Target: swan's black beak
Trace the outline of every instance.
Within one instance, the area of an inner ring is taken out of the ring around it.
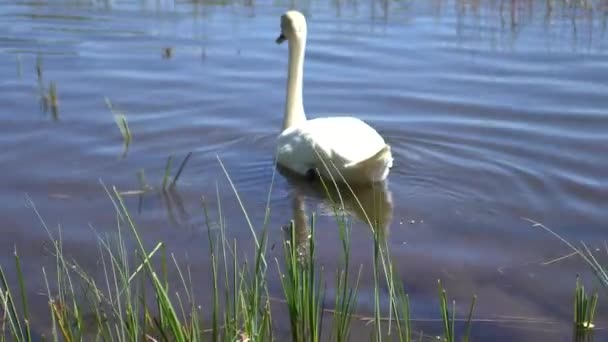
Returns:
[[[279,44],[283,43],[286,39],[285,35],[282,32],[275,41],[278,45]]]

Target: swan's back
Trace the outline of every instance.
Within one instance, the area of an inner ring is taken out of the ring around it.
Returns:
[[[298,173],[304,174],[311,169],[318,169],[322,172],[325,167],[319,159],[321,157],[327,161],[331,161],[332,167],[348,174],[356,174],[360,178],[384,178],[386,173],[384,170],[392,167],[392,156],[383,138],[371,127],[361,120],[351,117],[327,117],[308,120],[284,130],[278,139],[278,163],[289,168]],[[371,172],[352,172],[358,165]],[[382,154],[383,150],[388,153]]]

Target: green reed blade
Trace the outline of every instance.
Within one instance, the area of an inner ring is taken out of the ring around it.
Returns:
[[[171,171],[173,160],[173,155],[170,155],[167,160],[165,167],[165,170],[164,175],[162,181],[162,188],[163,190],[167,188],[168,179],[169,179]]]
[[[25,288],[25,283],[21,265],[20,259],[16,250],[15,249],[14,255],[18,281],[19,285],[22,304],[23,316],[25,325],[26,333],[26,341],[30,342],[32,338],[30,328],[30,318],[29,314],[27,296]]]

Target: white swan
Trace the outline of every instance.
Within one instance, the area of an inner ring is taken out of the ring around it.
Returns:
[[[275,40],[279,44],[287,39],[289,47],[289,57],[286,102],[282,134],[278,136],[277,159],[278,164],[300,175],[310,176],[317,172],[324,177],[355,184],[383,181],[387,176],[393,162],[390,146],[386,144],[383,138],[371,127],[361,120],[353,117],[329,117],[307,120],[304,112],[302,95],[303,81],[303,68],[307,29],[305,17],[298,11],[289,11],[281,16],[281,35]]]

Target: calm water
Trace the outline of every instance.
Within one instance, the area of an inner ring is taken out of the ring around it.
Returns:
[[[41,267],[52,267],[47,235],[25,200],[29,195],[50,227],[61,225],[66,252],[93,272],[97,266],[95,233],[114,234],[116,216],[99,180],[125,191],[140,189],[137,172],[144,168],[148,183],[158,187],[169,154],[180,160],[190,151],[194,153],[175,191],[166,196],[156,191],[127,199],[149,244],[165,240],[170,250],[191,264],[203,305],[208,291],[209,259],[201,196],[215,209],[217,184],[230,235],[249,245],[252,238],[216,157],[220,156],[235,183],[256,227],[262,224],[267,193],[274,173],[272,154],[282,120],[287,57],[286,47],[275,45],[280,13],[293,6],[305,12],[309,21],[309,40],[305,70],[305,106],[309,116],[351,114],[369,121],[392,145],[396,162],[386,189],[360,195],[365,200],[380,198],[387,206],[384,216],[394,257],[410,294],[415,318],[437,318],[436,280],[440,277],[463,313],[472,294],[479,295],[476,317],[506,320],[474,324],[475,340],[532,341],[570,341],[571,297],[578,272],[591,287],[598,286],[580,260],[573,258],[546,264],[570,251],[546,232],[532,227],[522,216],[542,222],[571,241],[582,240],[598,249],[607,238],[608,160],[608,1],[441,1],[308,1],[304,2],[202,1],[31,0],[1,2],[0,17],[0,163],[3,172],[0,184],[0,263],[11,272],[15,245],[24,261],[29,293],[36,309],[33,322],[42,328],[47,322]],[[319,214],[319,260],[331,271],[339,258],[338,232],[323,197],[308,186],[277,174],[271,196],[270,245],[282,242],[281,226],[294,216],[293,198],[301,194],[307,210]],[[353,229],[354,264],[364,264],[359,303],[362,313],[373,309],[373,280],[369,263],[372,253],[369,231],[359,223]],[[127,118],[134,138],[127,153],[105,97]],[[58,112],[43,108],[43,93],[55,81],[59,98]],[[542,324],[517,323],[504,318],[525,316],[544,320]],[[416,327],[437,335],[439,325],[419,322]],[[271,291],[280,296],[280,283],[272,282]],[[41,60],[42,80],[36,73],[37,57]],[[603,310],[598,325],[607,327]],[[279,247],[268,254],[281,256]]]

